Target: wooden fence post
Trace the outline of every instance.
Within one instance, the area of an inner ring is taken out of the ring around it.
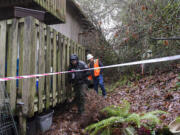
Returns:
[[[66,58],[66,55],[65,57],[66,53],[66,37],[63,35],[62,52],[63,50],[62,55],[62,71],[65,71],[65,67],[66,61],[65,62]],[[65,84],[66,86],[65,79],[65,74],[62,74],[62,100],[64,101],[66,98],[66,89]]]
[[[73,40],[73,53],[76,54],[76,44]]]
[[[61,46],[62,42],[61,39],[62,41],[62,36],[59,32],[58,37],[58,43],[57,58],[57,69],[58,67],[57,71],[60,72],[62,71],[62,44]],[[61,97],[62,87],[62,74],[59,74],[58,77],[58,87],[57,85],[58,93],[58,103],[62,102],[61,101]]]
[[[53,40],[53,72],[57,72],[57,34],[58,34],[54,29],[53,31],[53,35],[54,33]],[[53,108],[56,104],[56,99],[57,85],[57,75],[54,75],[53,78],[53,97],[52,95],[53,99],[52,102],[53,100]]]
[[[5,77],[5,64],[6,48],[6,39],[7,25],[6,21],[1,21],[0,24],[0,49],[1,47],[0,52],[0,62],[1,60],[0,69],[0,77]],[[5,97],[4,96],[5,86],[5,82],[0,82],[0,98],[2,98],[0,101],[0,108],[1,106],[2,104],[3,106],[3,101]]]
[[[46,62],[45,67],[45,71],[46,73],[50,73],[51,71],[51,47],[52,49],[51,42],[51,33],[50,28],[51,27],[47,26],[47,32],[46,39],[47,37],[46,46],[47,44],[46,49],[47,47],[45,54],[46,54],[45,57],[46,61],[45,64]],[[51,76],[46,76],[46,89],[45,87],[46,91],[46,95],[45,93],[46,97],[46,109],[48,110],[50,106],[50,96],[51,82]]]
[[[29,43],[31,52],[30,57],[30,73],[31,75],[36,74],[36,63],[37,47],[37,30],[35,22],[35,19],[31,18],[32,20],[32,27],[30,33],[31,31],[30,36],[30,45]],[[31,78],[30,81],[30,86],[29,101],[29,117],[33,117],[34,115],[34,102],[36,90],[36,78]]]
[[[17,62],[18,46],[17,40],[18,34],[18,23],[17,19],[14,19],[13,18],[12,23],[8,31],[8,43],[7,60],[7,75],[8,77],[15,76],[16,76],[17,68]],[[10,102],[11,108],[13,111],[14,112],[16,105],[16,80],[12,80],[7,82],[7,90],[10,96]]]
[[[32,40],[33,31],[33,21],[34,21],[32,17],[27,17],[26,19],[25,17],[23,31],[21,29],[21,32],[20,37],[21,35],[20,42],[20,51],[19,68],[19,74],[22,75],[26,75],[30,74],[31,54],[31,48],[32,42],[33,38]],[[21,134],[26,134],[26,117],[28,116],[29,110],[30,99],[29,97],[30,91],[30,87],[34,87],[32,86],[30,86],[30,80],[28,79],[24,79],[20,80],[20,87],[19,87],[21,90],[22,101],[24,104],[22,108],[22,116],[20,117],[20,121],[23,123],[20,123],[20,126]]]
[[[39,74],[45,73],[45,29],[43,24],[41,23],[40,22],[39,29],[39,46],[38,59],[39,57],[38,64],[38,68]],[[40,77],[39,80],[38,98],[38,111],[40,114],[43,110],[43,99],[44,91],[45,81],[45,77]]]
[[[70,49],[71,51],[70,46],[70,40],[68,37],[67,42],[67,48],[66,57],[67,55],[66,59],[67,63],[66,61],[66,69],[67,71],[69,66],[70,60]],[[68,74],[66,74],[66,87],[67,85],[66,90],[67,94],[67,98],[70,98],[71,96],[71,89],[72,91],[71,86],[68,81]]]

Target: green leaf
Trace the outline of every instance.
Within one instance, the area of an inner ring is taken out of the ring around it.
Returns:
[[[127,127],[125,130],[125,134],[130,135],[135,135],[135,129],[132,127]]]
[[[110,118],[103,120],[97,123],[91,125],[86,128],[85,131],[90,133],[90,135],[95,135],[104,128],[107,127],[108,127],[116,123],[122,123],[126,120],[124,118],[120,117],[110,117]]]
[[[141,125],[140,122],[140,118],[139,114],[134,113],[132,114],[126,118],[127,123],[128,122],[132,122],[135,123],[138,127],[139,129]]]
[[[111,131],[110,128],[108,128],[104,129],[104,131],[100,134],[103,135],[111,135]]]
[[[180,86],[180,82],[177,82],[176,84],[179,88]]]
[[[148,113],[141,117],[141,120],[149,120],[154,124],[159,124],[160,122],[159,118],[157,116],[150,113]]]
[[[175,119],[177,120],[175,121],[180,122],[180,116]]]
[[[154,110],[156,111],[152,111],[145,114],[149,114],[158,115],[161,114],[167,114],[167,112],[159,110]]]
[[[114,106],[114,105],[107,107],[102,110],[102,112],[107,112],[109,116],[113,116],[126,117],[129,115],[130,105],[130,103],[124,100],[123,103],[118,106]]]

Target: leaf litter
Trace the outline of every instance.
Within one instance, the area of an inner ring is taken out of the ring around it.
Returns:
[[[56,113],[53,119],[53,123],[49,131],[46,132],[45,135],[86,135],[84,128],[90,124],[97,122],[103,118],[103,114],[98,112],[105,107],[111,105],[119,105],[123,100],[127,100],[131,105],[131,112],[137,112],[135,113],[145,112],[149,112],[155,110],[161,110],[169,113],[159,116],[162,122],[162,126],[167,125],[178,116],[180,116],[180,88],[178,88],[176,84],[179,80],[178,79],[178,74],[180,69],[177,65],[177,68],[170,72],[159,72],[154,75],[144,77],[137,81],[131,82],[131,86],[125,86],[127,85],[117,87],[113,92],[109,93],[106,99],[101,96],[97,95],[94,90],[90,90],[86,92],[86,97],[85,112],[81,115],[78,114],[76,105],[71,104],[70,106],[68,105],[69,109],[65,110],[64,108],[60,109],[62,111],[56,112]]]

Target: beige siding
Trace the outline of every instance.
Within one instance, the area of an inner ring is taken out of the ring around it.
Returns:
[[[83,29],[80,23],[81,22],[80,18],[77,13],[72,11],[72,9],[69,9],[71,8],[67,6],[66,17],[66,22],[65,24],[61,24],[51,25],[51,27],[52,27],[58,31],[59,32],[63,34],[73,40],[77,42],[79,42],[78,39],[79,32],[80,33],[84,32],[83,31]]]

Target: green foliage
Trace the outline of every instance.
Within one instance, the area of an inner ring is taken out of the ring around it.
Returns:
[[[93,124],[89,126],[85,129],[86,131],[91,132],[91,135],[95,135],[103,129],[106,128],[106,129],[109,128],[116,123],[117,125],[117,123],[121,123],[125,122],[125,119],[121,117],[116,116],[118,117],[111,116],[113,117],[108,118],[97,123]]]
[[[165,38],[177,36],[180,34],[179,32],[180,26],[177,17],[180,12],[180,1],[174,1],[176,0],[171,1],[167,0],[149,1],[143,0],[133,0],[127,7],[124,15],[122,18],[122,24],[117,31],[116,35],[120,35],[115,38],[115,45],[120,45],[119,56],[119,61],[123,63],[125,62],[134,61],[142,59],[143,54],[149,49],[152,50],[152,58],[162,57],[167,56],[179,54],[180,46],[179,47],[180,41],[178,40],[166,40],[168,41],[160,40],[153,40],[150,38],[154,37],[158,38],[159,37],[165,37]],[[164,69],[168,67],[169,63],[159,63],[157,64],[147,65],[149,68],[145,71],[152,72],[156,68],[160,68]],[[129,68],[124,69],[127,71]],[[136,67],[138,68],[134,70],[136,70],[140,67]]]
[[[128,126],[130,127],[125,128],[124,133],[126,135],[134,135],[135,131],[135,130],[132,126]]]
[[[118,106],[114,106],[114,105],[107,107],[102,110],[102,112],[107,112],[109,116],[114,116],[125,117],[129,115],[130,105],[130,103],[126,101],[123,101],[123,104],[121,104]]]
[[[122,125],[120,124],[129,123],[129,125],[127,128],[123,129],[124,134],[127,135],[133,135],[135,132],[135,127],[131,126],[130,123],[134,123],[139,129],[144,123],[140,122],[143,120],[150,120],[150,123],[147,125],[156,125],[160,123],[160,121],[157,115],[167,113],[159,110],[146,113],[145,114],[129,113],[130,108],[130,104],[126,101],[123,101],[123,104],[122,104],[118,106],[110,106],[103,109],[102,112],[106,112],[107,113],[109,117],[108,118],[91,125],[86,128],[86,132],[90,133],[90,135],[96,135],[99,133],[106,135],[111,135],[111,132],[114,126],[116,127]]]
[[[141,118],[139,114],[133,113],[134,114],[130,114],[126,119],[127,122],[131,122],[135,123],[138,127],[139,129],[141,125],[140,121],[141,119]]]
[[[111,130],[108,128],[107,128],[100,134],[103,135],[111,135]]]
[[[140,119],[143,120],[143,119],[150,120],[151,124],[154,125],[161,123],[160,122],[160,121],[157,116],[159,114],[165,114],[166,112],[158,110],[156,111],[154,111],[146,113],[142,116],[141,117]]]
[[[177,120],[175,121],[180,122],[180,116],[175,119]]]

